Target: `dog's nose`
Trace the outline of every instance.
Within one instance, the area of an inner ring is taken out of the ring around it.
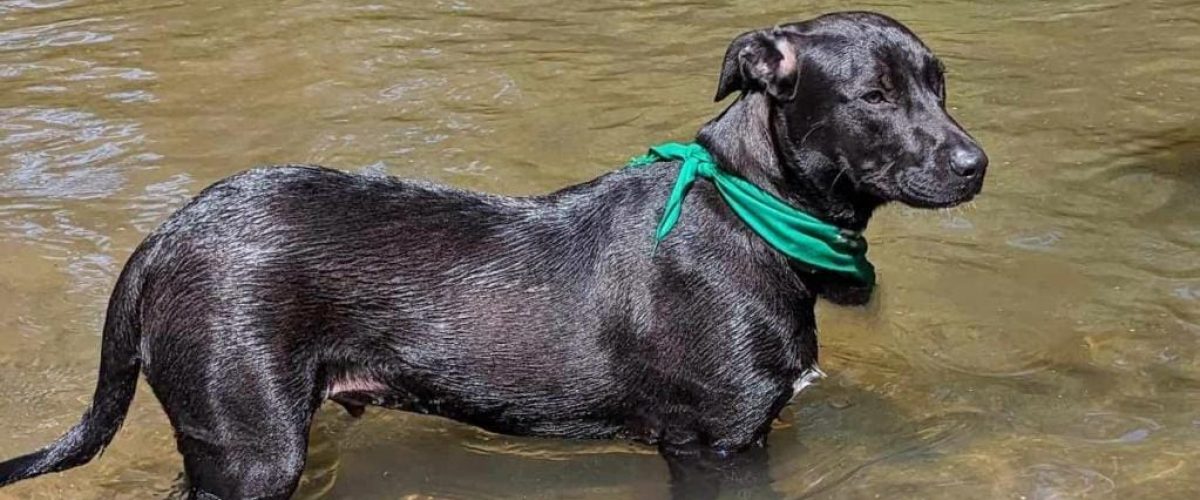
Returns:
[[[976,146],[972,145],[965,145],[956,147],[950,158],[950,165],[953,172],[961,177],[970,178],[980,174],[987,167],[988,159],[983,150]]]

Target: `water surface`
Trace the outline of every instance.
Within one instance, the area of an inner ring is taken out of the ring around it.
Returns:
[[[830,377],[786,410],[770,441],[772,484],[762,486],[784,498],[1199,498],[1200,494],[1200,46],[1200,1],[1014,1],[985,3],[958,1],[858,3],[911,25],[946,62],[953,112],[984,144],[993,162],[983,196],[968,207],[935,213],[890,206],[875,218],[868,234],[881,276],[880,294],[868,308],[820,307],[822,363]],[[52,440],[78,420],[94,388],[102,314],[112,285],[127,255],[148,231],[205,185],[252,165],[298,162],[429,179],[475,189],[514,194],[540,193],[597,176],[657,141],[688,138],[721,107],[711,102],[719,61],[729,40],[742,31],[845,8],[840,2],[643,2],[594,0],[569,7],[553,1],[305,2],[0,0],[0,388],[0,458],[27,452]],[[329,406],[319,416],[300,498],[663,498],[668,494],[666,466],[649,448],[618,442],[574,442],[503,437],[440,419],[376,410],[356,422]],[[171,495],[182,469],[169,426],[151,393],[142,387],[121,433],[100,460],[81,468],[0,490],[0,499],[137,498]]]

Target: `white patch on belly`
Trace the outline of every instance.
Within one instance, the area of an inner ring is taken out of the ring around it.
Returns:
[[[826,374],[822,371],[818,365],[814,363],[810,367],[803,371],[793,384],[793,393],[792,398],[794,398],[804,389],[815,384],[821,379],[826,377]]]
[[[385,391],[389,388],[381,383],[368,378],[354,377],[336,379],[329,386],[327,392],[327,397],[343,392],[364,392],[368,393],[373,392]]]

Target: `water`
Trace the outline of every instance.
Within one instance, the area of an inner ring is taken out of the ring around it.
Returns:
[[[946,62],[953,112],[985,145],[993,164],[983,196],[966,208],[934,213],[891,206],[876,217],[868,234],[882,281],[878,299],[867,309],[820,308],[823,366],[831,376],[786,411],[771,438],[772,491],[785,498],[1198,498],[1200,490],[1200,113],[1200,1],[1013,1],[986,4],[964,1],[858,4],[896,16],[914,28]],[[147,231],[206,184],[252,165],[311,161],[351,171],[381,172],[512,194],[543,192],[597,176],[657,141],[687,138],[721,107],[710,102],[726,42],[740,31],[845,8],[837,2],[653,2],[634,8],[606,0],[565,7],[550,1],[301,2],[0,0],[0,348],[0,458],[27,452],[52,440],[77,420],[93,391],[103,307],[124,259]],[[651,449],[620,442],[570,442],[497,436],[444,420],[377,410],[356,422],[329,406],[319,416],[300,498],[665,498],[667,469]],[[0,490],[0,499],[162,497],[177,489],[181,466],[165,416],[144,386],[120,435],[100,460],[78,469]]]

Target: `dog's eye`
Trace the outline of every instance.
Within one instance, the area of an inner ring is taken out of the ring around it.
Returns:
[[[886,96],[882,91],[878,90],[873,90],[862,95],[861,98],[865,101],[872,104],[878,104],[886,101]]]

